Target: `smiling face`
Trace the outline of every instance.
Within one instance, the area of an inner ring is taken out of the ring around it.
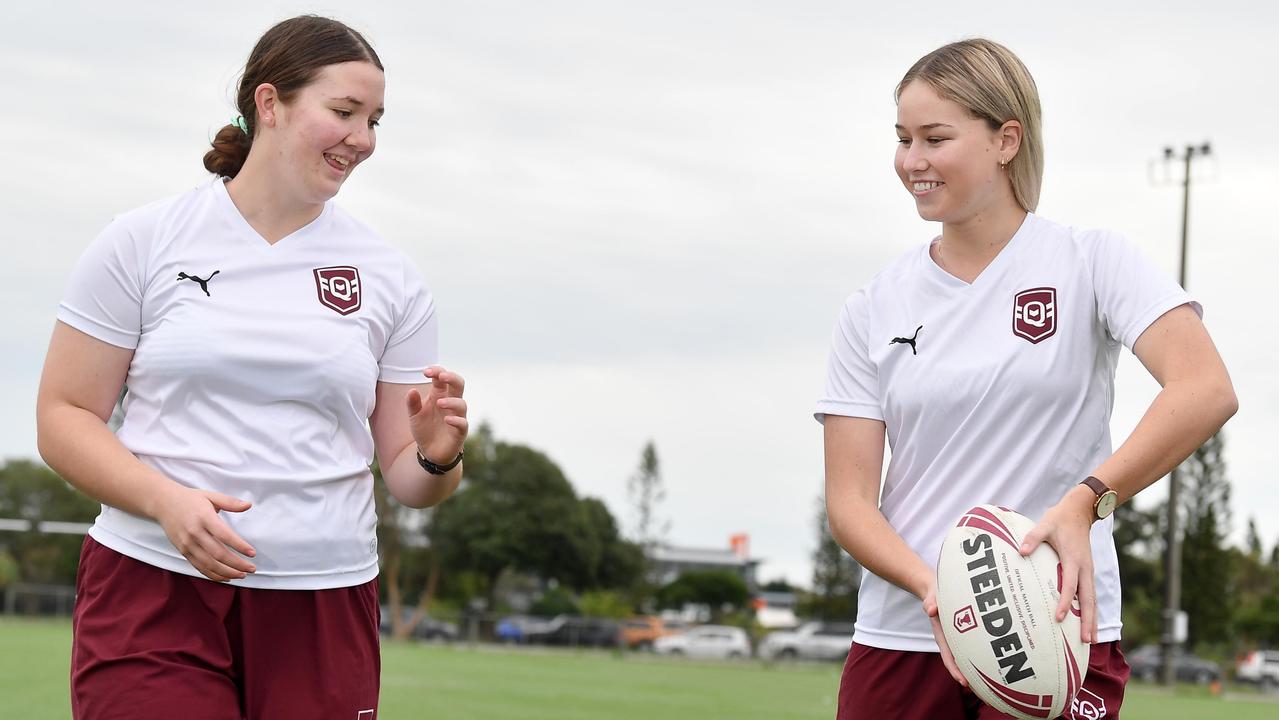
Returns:
[[[1012,120],[995,130],[986,120],[975,117],[958,103],[942,98],[928,83],[915,81],[904,87],[899,97],[896,130],[899,142],[895,158],[895,169],[904,186],[914,196],[919,214],[925,220],[956,224],[963,223],[992,210],[1005,210],[1009,204],[1016,206],[1010,181],[999,163],[1013,159],[1020,139],[1020,125]]]
[[[307,203],[322,203],[333,197],[358,165],[372,155],[376,145],[375,128],[383,113],[385,81],[383,72],[370,62],[357,61],[340,63],[321,68],[312,82],[303,88],[288,103],[275,103],[268,124],[272,125],[276,157],[285,165],[285,174],[299,199]]]

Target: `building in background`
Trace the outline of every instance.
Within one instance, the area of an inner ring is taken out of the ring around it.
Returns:
[[[658,586],[665,585],[677,579],[682,573],[692,571],[731,571],[741,576],[751,594],[756,594],[759,590],[755,571],[762,560],[750,558],[749,545],[749,536],[745,534],[731,535],[728,548],[700,548],[669,545],[655,545],[648,551],[648,558],[651,564],[651,579]]]

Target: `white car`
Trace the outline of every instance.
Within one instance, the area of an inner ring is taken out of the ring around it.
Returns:
[[[691,628],[680,634],[657,638],[654,642],[654,649],[657,653],[694,658],[711,658],[720,659],[749,657],[751,653],[751,646],[746,632],[740,628],[727,626],[704,625]]]
[[[1279,687],[1279,651],[1274,650],[1266,651],[1257,650],[1248,654],[1236,667],[1236,676],[1238,680],[1247,682],[1260,684],[1263,689],[1271,690]]]
[[[767,660],[778,659],[783,660],[802,659],[825,660],[842,660],[846,658],[852,643],[854,628],[853,623],[827,622],[809,622],[792,632],[774,632],[765,637],[759,648],[760,657]]]

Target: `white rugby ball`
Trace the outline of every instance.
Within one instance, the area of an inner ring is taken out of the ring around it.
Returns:
[[[1018,553],[1022,539],[1035,525],[1022,515],[1003,507],[982,504],[967,511],[945,537],[938,561],[936,598],[945,640],[970,687],[988,706],[1025,720],[1056,718],[1064,713],[1082,684],[1088,668],[1089,646],[1080,639],[1080,619],[1077,601],[1060,624],[1054,619],[1061,588],[1061,566],[1054,550],[1044,542],[1027,558]]]

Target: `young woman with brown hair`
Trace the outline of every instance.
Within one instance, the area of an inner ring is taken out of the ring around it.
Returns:
[[[249,57],[236,99],[241,117],[218,133],[204,163],[215,177],[192,190],[120,215],[91,244],[74,270],[50,344],[38,399],[38,442],[49,466],[104,506],[85,542],[78,579],[71,675],[73,713],[78,718],[374,718],[378,696],[378,571],[371,463],[376,452],[389,490],[401,503],[419,508],[441,502],[458,485],[467,424],[462,377],[437,365],[437,324],[433,298],[410,260],[332,202],[351,172],[374,153],[385,85],[381,60],[361,34],[334,20],[308,16],[283,21],[264,33]],[[123,425],[113,434],[105,423],[125,386]]]

